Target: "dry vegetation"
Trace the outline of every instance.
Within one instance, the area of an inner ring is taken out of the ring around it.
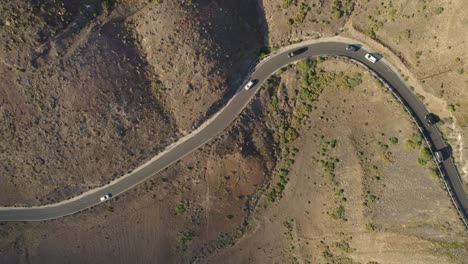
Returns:
[[[356,5],[351,19],[354,30],[350,29],[346,34],[360,38],[355,30],[360,31],[385,47],[380,47],[379,44],[369,41],[375,48],[393,62],[399,60],[408,68],[401,72],[414,88],[416,93],[425,101],[428,108],[442,118],[440,125],[444,134],[453,148],[453,153],[456,163],[468,184],[468,163],[466,159],[468,152],[467,144],[468,100],[468,93],[466,89],[461,89],[468,81],[466,65],[467,55],[464,48],[468,42],[465,26],[468,15],[465,11],[468,7],[468,3],[464,1],[370,1]]]
[[[172,263],[462,263],[468,258],[466,229],[462,226],[419,136],[408,116],[388,91],[367,72],[350,62],[320,59],[301,62],[282,69],[265,84],[260,94],[223,135],[123,196],[73,216],[42,223],[2,223],[0,227],[0,263],[104,263],[109,262]],[[0,98],[0,204],[40,204],[61,200],[107,182],[133,168],[200,123],[219,108],[238,86],[263,45],[263,52],[303,39],[341,34],[363,40],[401,68],[402,74],[433,111],[443,118],[442,129],[454,148],[459,167],[464,168],[467,95],[461,88],[466,83],[463,24],[466,17],[464,1],[368,1],[334,0],[326,1],[262,0],[259,7],[251,1],[146,1],[140,0],[56,1],[5,1],[0,4]]]
[[[362,41],[396,65],[403,76],[410,84],[421,99],[425,101],[428,108],[442,118],[441,127],[453,149],[455,159],[466,183],[468,183],[468,163],[465,159],[468,155],[467,139],[467,112],[468,93],[463,88],[468,81],[465,47],[468,41],[468,35],[464,33],[468,5],[466,1],[409,1],[405,0],[365,1],[341,0],[319,1],[297,1],[283,0],[281,1],[263,1],[268,29],[268,45],[274,48],[308,38],[315,38],[340,34]]]
[[[466,249],[467,242],[465,229],[447,196],[440,178],[429,174],[433,161],[423,166],[418,165],[420,142],[412,134],[418,132],[401,106],[386,89],[368,73],[349,63],[334,61],[327,61],[316,66],[317,76],[337,75],[342,71],[351,76],[359,74],[362,82],[351,89],[338,82],[326,82],[325,88],[314,103],[309,117],[300,127],[300,135],[289,147],[298,149],[293,165],[288,166],[288,181],[279,200],[272,202],[267,191],[259,203],[244,236],[234,245],[209,258],[207,263],[263,263],[268,262],[285,263],[463,263],[468,253]],[[294,96],[300,93],[303,75],[299,65],[275,77],[268,90],[280,94],[277,105],[288,105],[300,99]],[[410,150],[404,146],[406,139],[415,141]],[[287,113],[297,113],[295,108],[283,107]],[[287,158],[283,158],[277,163],[281,165]]]
[[[222,105],[224,97],[234,90],[248,67],[262,41],[260,21],[255,15],[257,11],[255,4],[250,4],[252,11],[245,13],[238,7],[243,3],[187,5],[183,3],[132,1],[117,2],[104,0],[100,6],[94,1],[40,1],[34,4],[24,1],[8,1],[0,5],[2,12],[0,36],[0,73],[4,85],[0,86],[0,150],[0,180],[1,204],[43,204],[59,201],[104,184],[134,168],[182,135],[186,133]],[[242,40],[235,36],[244,31]]]

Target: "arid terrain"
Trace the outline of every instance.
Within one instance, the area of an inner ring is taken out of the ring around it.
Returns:
[[[459,220],[439,178],[428,173],[432,165],[421,166],[417,164],[419,152],[405,148],[407,139],[411,139],[417,130],[396,99],[371,75],[347,62],[327,61],[318,67],[332,71],[345,71],[349,74],[362,73],[362,83],[351,90],[332,84],[323,91],[300,137],[292,145],[300,150],[293,159],[283,197],[276,203],[270,203],[265,195],[254,212],[247,232],[236,244],[211,257],[207,263],[410,263],[464,263],[467,256],[467,238],[465,228]],[[294,87],[298,87],[300,78],[295,71],[289,70],[282,74],[278,86],[284,88],[282,98],[294,98]],[[287,101],[279,99],[279,106]]]
[[[468,91],[462,87],[466,86],[468,80],[467,69],[467,55],[464,48],[468,42],[465,26],[468,19],[467,9],[468,5],[467,1],[430,1],[426,0],[414,1],[401,0],[369,1],[313,1],[309,4],[305,1],[271,1],[263,0],[268,28],[268,42],[271,47],[279,47],[302,39],[341,35],[362,41],[381,54],[397,68],[430,110],[438,114],[442,120],[439,124],[447,139],[453,148],[453,154],[465,181],[465,187],[468,187],[468,163],[466,159],[468,153],[467,140],[467,114]]]
[[[1,5],[3,11],[1,36],[0,67],[2,81],[0,117],[1,152],[0,181],[1,195],[0,200],[3,205],[23,204],[28,205],[45,204],[62,200],[109,182],[135,167],[187,132],[213,112],[217,102],[234,90],[253,61],[262,42],[260,19],[246,11],[239,15],[241,3],[223,5],[224,13],[214,12],[220,9],[215,2],[193,6],[168,2],[158,4],[133,1],[109,6],[105,0],[101,6],[85,5],[79,2],[44,1],[36,4],[20,1],[10,1]],[[237,39],[233,33],[244,31],[244,39]],[[239,25],[228,34],[227,29],[232,24]],[[229,63],[224,63],[226,58],[230,58]]]
[[[467,114],[468,101],[465,46],[468,39],[464,26],[468,20],[466,1],[358,1],[346,0],[312,1],[271,0],[253,1],[190,0],[184,1],[137,0],[69,1],[35,1],[16,0],[0,2],[0,189],[0,205],[39,205],[61,201],[107,183],[132,170],[199,125],[218,110],[244,81],[259,55],[304,39],[340,35],[358,40],[380,53],[396,68],[429,109],[441,117],[440,128],[451,145],[455,161],[466,182],[468,177]],[[281,69],[264,84],[259,94],[232,125],[222,135],[134,189],[105,203],[71,216],[44,222],[0,222],[0,263],[373,263],[468,263],[468,234],[459,217],[411,119],[391,93],[366,70],[350,61],[318,58]]]

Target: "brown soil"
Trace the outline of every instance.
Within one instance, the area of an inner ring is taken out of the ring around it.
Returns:
[[[279,2],[263,1],[269,32],[269,45],[273,47],[281,46],[303,39],[339,35],[348,36],[367,44],[376,52],[380,53],[393,64],[425,103],[429,110],[440,116],[443,121],[440,125],[444,134],[453,148],[453,155],[468,188],[468,167],[467,126],[468,118],[467,114],[468,91],[461,89],[468,80],[465,47],[468,40],[468,35],[464,33],[464,22],[468,19],[466,11],[468,3],[460,0],[448,2],[420,1],[338,1],[289,1],[285,0]],[[301,3],[306,3],[305,16],[301,23],[289,23],[290,19],[294,20],[301,9]],[[333,8],[335,2],[341,3],[343,12],[341,18],[334,17]],[[453,105],[454,112],[449,111],[449,105]],[[286,8],[284,3],[291,3]]]
[[[351,30],[344,34],[364,41],[390,59],[395,66],[404,63],[404,67],[399,67],[415,90],[425,102],[428,109],[441,117],[445,123],[441,125],[442,130],[452,147],[455,160],[464,179],[468,184],[468,163],[466,159],[468,152],[467,144],[468,100],[468,92],[464,89],[460,89],[468,80],[465,46],[468,42],[468,35],[461,33],[465,31],[464,21],[468,20],[468,15],[465,11],[468,7],[468,3],[464,1],[438,2],[430,1],[392,1],[372,2],[357,4],[353,13],[351,23],[355,30]],[[383,47],[374,41],[370,41],[369,32],[371,28],[375,28],[375,40],[383,45]],[[356,30],[367,33],[367,39],[356,32]],[[449,105],[454,105],[455,112],[449,111]],[[382,23],[380,29],[378,23]]]
[[[108,203],[66,218],[40,223],[9,223],[1,226],[0,263],[64,263],[130,262],[149,263],[186,263],[209,241],[215,240],[223,233],[230,232],[241,223],[246,213],[246,204],[264,180],[268,168],[263,164],[272,164],[255,151],[255,144],[248,139],[244,130],[249,128],[242,125],[232,129],[230,133],[217,140],[217,143],[206,146],[187,157],[155,178]],[[181,238],[185,234],[190,234],[192,241],[183,242]],[[240,145],[251,146],[251,149],[240,149]]]
[[[36,1],[34,5],[25,1],[7,1],[0,6],[4,14],[0,19],[0,194],[0,204],[38,204],[58,201],[107,182],[140,164],[203,121],[219,107],[241,83],[265,39],[269,46],[276,47],[305,38],[342,34],[366,40],[375,49],[390,47],[389,54],[382,52],[407,75],[416,92],[425,95],[430,109],[441,109],[433,83],[441,78],[445,88],[440,98],[461,99],[453,115],[457,118],[454,123],[447,121],[443,128],[449,134],[449,125],[462,136],[463,94],[454,84],[464,82],[463,74],[433,72],[439,58],[447,69],[463,63],[464,56],[457,47],[465,43],[460,28],[462,1],[447,4],[440,15],[433,15],[436,2],[428,2],[426,11],[417,12],[418,5],[394,2],[396,21],[382,20],[392,12],[388,1],[363,3],[343,0],[342,13],[334,11],[334,1],[313,1],[305,6],[298,0],[283,8],[283,1],[262,1],[264,10],[251,1],[134,1]],[[7,263],[191,263],[346,263],[376,261],[380,263],[462,263],[468,258],[466,233],[438,177],[428,175],[433,165],[417,166],[418,149],[410,151],[402,146],[417,131],[408,116],[388,91],[368,73],[348,62],[331,60],[320,64],[318,70],[346,74],[362,73],[362,84],[346,90],[334,79],[327,83],[310,116],[298,131],[298,138],[287,144],[277,139],[279,129],[270,109],[275,95],[282,114],[295,113],[294,102],[298,97],[302,76],[295,66],[273,80],[224,134],[148,181],[116,199],[69,217],[40,223],[0,223],[0,263]],[[280,170],[288,161],[280,156],[295,147],[299,149],[288,170],[288,181],[277,202],[270,202],[268,194],[278,183]],[[438,48],[431,52],[424,50],[417,61],[414,56],[433,36],[430,30],[423,30],[426,22],[448,36],[437,36]],[[379,21],[386,22],[374,36],[382,45],[360,32]],[[394,42],[394,30],[411,25],[412,37]],[[332,174],[324,163],[337,158]],[[423,83],[422,73],[435,73]],[[462,161],[464,152],[458,152],[456,159]],[[398,143],[390,144],[391,137],[398,138]],[[464,146],[454,144],[456,151]],[[462,59],[452,61],[451,55]],[[337,145],[330,148],[333,138]]]
[[[316,110],[311,114],[309,126],[294,144],[299,148],[283,197],[278,203],[269,203],[265,197],[254,212],[254,216],[245,235],[235,245],[210,257],[208,263],[342,263],[377,261],[379,263],[461,263],[467,256],[466,246],[467,240],[466,231],[450,201],[440,179],[429,177],[427,169],[416,164],[418,152],[403,149],[403,141],[417,131],[399,104],[385,88],[367,73],[363,74],[363,83],[351,92],[329,87],[321,94]],[[339,159],[334,174],[339,185],[335,186],[318,161],[326,159],[328,155]],[[322,65],[325,69],[344,70],[350,73],[361,70],[346,63],[329,61]],[[293,71],[282,74],[282,83],[292,90],[296,85]],[[337,146],[323,155],[324,142],[333,139],[337,139]],[[340,204],[344,209],[343,219],[333,216]],[[399,143],[392,145],[387,142],[392,137],[398,137]],[[376,201],[369,199],[370,195],[376,195]]]
[[[253,3],[245,4],[251,7],[249,12],[241,12],[242,1],[234,3],[218,3],[189,5],[185,3],[133,1],[122,2],[104,1],[102,5],[81,2],[39,1],[36,5],[19,1],[8,1],[0,5],[5,14],[1,19],[0,71],[1,75],[0,96],[0,176],[0,204],[5,205],[33,205],[57,202],[109,182],[139,165],[192,128],[222,105],[224,97],[236,89],[261,45],[263,37],[257,6]],[[242,32],[243,39],[235,37]]]

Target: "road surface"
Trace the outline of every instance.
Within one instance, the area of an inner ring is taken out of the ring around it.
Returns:
[[[287,52],[298,49],[298,44],[284,48],[260,63],[251,74],[250,79],[258,80],[255,86],[248,91],[240,87],[236,93],[223,108],[199,128],[180,140],[160,154],[131,173],[100,188],[93,190],[71,199],[56,204],[34,207],[0,207],[0,221],[39,221],[57,218],[75,213],[101,203],[100,197],[110,193],[114,197],[121,194],[158,173],[160,171],[177,161],[222,133],[239,115],[251,100],[259,89],[261,83],[278,69],[296,61],[310,57],[325,56],[338,56],[347,57],[360,62],[366,66],[391,87],[411,112],[425,135],[429,138],[434,150],[444,150],[447,158],[441,164],[441,168],[447,180],[449,188],[454,195],[454,204],[459,207],[461,218],[466,220],[468,208],[468,200],[463,188],[463,184],[452,159],[447,154],[447,146],[436,126],[429,126],[424,118],[428,112],[422,103],[410,91],[398,75],[382,59],[373,64],[363,57],[368,51],[362,48],[355,52],[345,50],[347,43],[329,41],[306,44],[299,47],[307,47],[306,51],[288,59]]]

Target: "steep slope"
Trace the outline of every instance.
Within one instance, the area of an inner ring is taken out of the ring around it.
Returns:
[[[0,203],[4,205],[15,204],[43,204],[62,200],[115,179],[161,150],[206,117],[210,108],[216,109],[215,102],[222,102],[223,95],[233,91],[255,56],[263,38],[260,30],[238,37],[239,32],[251,32],[250,28],[261,29],[257,6],[249,2],[251,13],[241,13],[239,7],[242,3],[213,2],[190,5],[185,3],[142,1],[106,1],[100,2],[62,1],[30,3],[26,1],[9,1],[0,5],[5,14],[2,18],[0,69],[2,73],[0,120],[0,161]]]

